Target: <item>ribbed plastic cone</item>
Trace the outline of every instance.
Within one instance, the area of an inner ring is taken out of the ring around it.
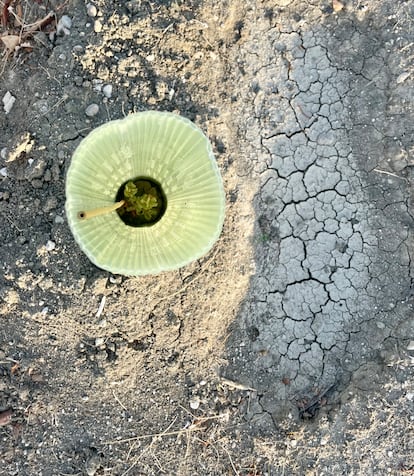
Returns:
[[[222,180],[208,140],[201,130],[188,120],[172,113],[149,111],[130,115],[124,119],[109,122],[92,131],[80,144],[73,155],[66,179],[66,212],[70,228],[81,249],[96,266],[116,274],[133,275],[156,274],[163,271],[177,269],[202,256],[208,252],[220,235],[224,218],[225,202]],[[89,210],[114,204],[119,190],[124,183],[138,177],[147,177],[159,183],[167,199],[166,210],[161,219],[151,226],[135,227],[126,225],[116,211],[86,220],[78,219],[79,211]]]

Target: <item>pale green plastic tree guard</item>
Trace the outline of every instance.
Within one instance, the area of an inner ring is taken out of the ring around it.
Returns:
[[[73,155],[66,179],[66,213],[70,228],[81,249],[96,266],[116,274],[133,275],[156,274],[163,271],[177,269],[206,254],[217,240],[222,230],[225,208],[225,199],[222,181],[209,141],[199,128],[187,119],[174,114],[165,112],[148,111],[129,115],[123,119],[109,122],[93,130],[80,144]],[[161,219],[151,226],[135,227],[126,225],[116,211],[84,220],[79,219],[78,212],[113,205],[121,185],[137,177],[149,177],[160,184],[167,199],[167,207]]]

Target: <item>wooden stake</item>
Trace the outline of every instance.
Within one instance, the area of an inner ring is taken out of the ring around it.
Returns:
[[[94,217],[110,213],[118,209],[124,205],[126,201],[122,200],[120,201],[115,203],[109,206],[96,208],[96,209],[85,211],[80,211],[78,214],[78,218],[83,221]]]

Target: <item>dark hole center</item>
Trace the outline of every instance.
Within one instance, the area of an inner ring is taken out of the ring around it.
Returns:
[[[116,211],[121,219],[126,225],[136,227],[151,226],[159,221],[165,213],[167,205],[167,199],[160,184],[152,178],[144,177],[138,177],[127,181],[120,186],[116,197],[116,201],[124,200],[125,204]]]

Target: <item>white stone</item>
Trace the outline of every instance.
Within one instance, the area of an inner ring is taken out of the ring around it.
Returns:
[[[66,35],[70,35],[70,29],[72,25],[72,21],[70,17],[66,15],[63,15],[60,19],[57,25],[56,30],[57,35],[62,36]]]
[[[16,98],[9,92],[11,91],[7,91],[4,96],[2,100],[3,101],[5,113],[8,114],[12,108],[16,100]]]
[[[56,246],[55,242],[51,241],[52,240],[48,240],[45,246],[45,247],[47,251],[51,251],[55,249],[56,247]]]
[[[95,339],[95,346],[98,347],[99,347],[105,344],[105,342],[104,338],[100,337]]]
[[[200,401],[197,397],[191,400],[190,399],[189,405],[190,403],[190,408],[194,410],[198,409],[200,405]]]
[[[94,104],[91,104],[86,108],[85,113],[88,117],[92,117],[99,113],[99,107],[97,104],[93,103]]]
[[[101,32],[103,27],[102,24],[99,20],[96,20],[94,23],[94,30],[96,33],[100,33]]]
[[[102,91],[105,97],[110,98],[112,97],[112,94],[113,88],[111,84],[107,84],[103,87]]]
[[[89,3],[86,7],[87,7],[87,12],[88,16],[93,17],[95,17],[97,14],[97,9],[95,5]]]
[[[59,21],[63,27],[70,29],[72,25],[72,21],[70,17],[66,15],[63,15]]]

